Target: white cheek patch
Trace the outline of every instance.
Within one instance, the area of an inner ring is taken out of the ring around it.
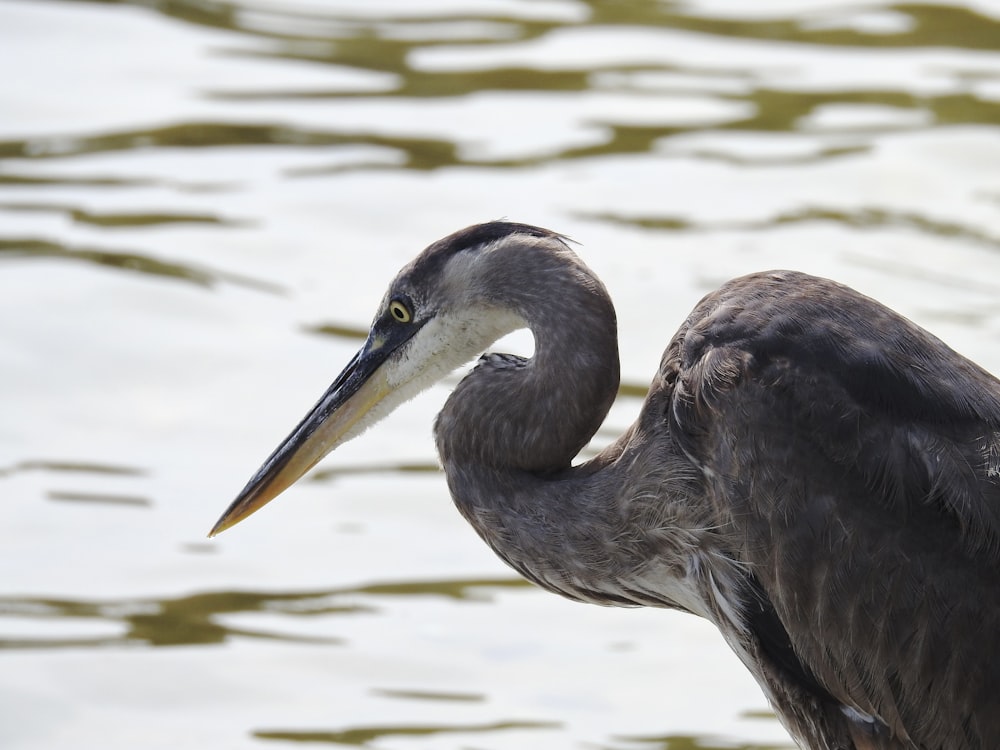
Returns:
[[[492,308],[469,309],[460,317],[444,313],[437,315],[425,324],[386,364],[386,381],[393,390],[417,387],[414,393],[428,388],[454,370],[473,359],[499,338],[515,330],[526,327],[525,321],[518,315],[509,311]]]
[[[441,380],[450,373],[473,359],[499,338],[515,330],[526,327],[526,323],[520,316],[506,310],[475,308],[467,311],[460,317],[441,313],[431,319],[405,344],[390,356],[373,377],[384,377],[387,394],[379,401],[344,434],[338,444],[356,437],[404,403]]]
[[[509,309],[483,304],[480,295],[482,276],[489,277],[489,264],[492,254],[487,247],[479,252],[458,253],[447,262],[438,281],[438,298],[452,301],[453,309],[459,309],[460,313],[441,311],[428,320],[409,340],[389,356],[379,370],[379,375],[384,378],[387,393],[351,431],[352,438],[407,401],[475,358],[498,339],[516,330],[528,327],[524,318]]]

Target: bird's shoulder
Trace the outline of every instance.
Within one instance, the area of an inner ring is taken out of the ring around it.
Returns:
[[[831,462],[861,474],[868,488],[889,504],[936,503],[960,522],[961,530],[975,547],[989,547],[1000,556],[1000,381],[914,323],[876,301],[836,282],[796,272],[776,271],[737,278],[704,298],[695,308],[669,346],[659,373],[670,394],[671,419],[678,422],[677,436],[693,455],[708,459],[716,444],[697,444],[704,439],[789,440],[796,436],[807,439],[811,448]],[[787,445],[792,454],[802,446]]]
[[[995,378],[922,328],[877,301],[835,281],[790,271],[775,271],[736,278],[700,301],[672,342],[677,367],[685,371],[687,383],[700,387],[705,396],[732,383],[741,373],[770,374],[780,385],[782,373],[822,372],[836,379],[850,397],[867,408],[901,419],[917,419],[930,422],[981,421],[1000,426],[1000,389]]]

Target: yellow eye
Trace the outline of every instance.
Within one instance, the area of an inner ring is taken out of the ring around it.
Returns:
[[[395,320],[402,323],[408,323],[411,321],[412,317],[411,313],[407,306],[400,300],[394,299],[389,304],[388,308],[390,313]]]

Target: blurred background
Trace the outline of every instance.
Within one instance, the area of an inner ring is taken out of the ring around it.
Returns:
[[[518,581],[458,518],[437,468],[430,423],[457,375],[326,460],[312,478],[215,541],[204,536],[235,493],[349,360],[395,270],[431,241],[471,223],[503,217],[546,226],[572,236],[618,302],[624,391],[591,450],[606,443],[633,420],[665,344],[696,301],[726,278],[782,266],[837,278],[903,312],[994,372],[1000,371],[1000,4],[983,0],[950,3],[744,0],[171,0],[97,1],[0,0],[0,495],[0,745],[4,748],[262,748],[303,747],[644,750],[790,747],[763,696],[710,625],[678,612],[604,609],[566,602]],[[502,344],[520,352],[531,343],[523,333]]]

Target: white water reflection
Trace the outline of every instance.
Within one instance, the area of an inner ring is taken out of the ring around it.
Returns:
[[[1000,372],[1000,25],[990,9],[973,3],[909,6],[840,3],[449,2],[227,2],[172,0],[150,4],[10,0],[0,5],[0,61],[9,75],[0,90],[0,373],[4,390],[0,445],[0,745],[20,750],[57,747],[275,747],[298,743],[395,748],[434,747],[660,749],[787,746],[760,692],[708,624],[673,612],[602,610],[568,603],[517,582],[456,515],[435,464],[429,425],[447,390],[438,387],[326,462],[321,473],[218,541],[203,536],[238,487],[346,363],[394,271],[427,243],[468,223],[504,216],[552,227],[573,236],[618,303],[627,392],[642,392],[671,333],[702,294],[728,277],[763,268],[790,267],[834,277],[888,302],[992,370]],[[596,442],[608,442],[634,418],[639,401],[621,398]]]

